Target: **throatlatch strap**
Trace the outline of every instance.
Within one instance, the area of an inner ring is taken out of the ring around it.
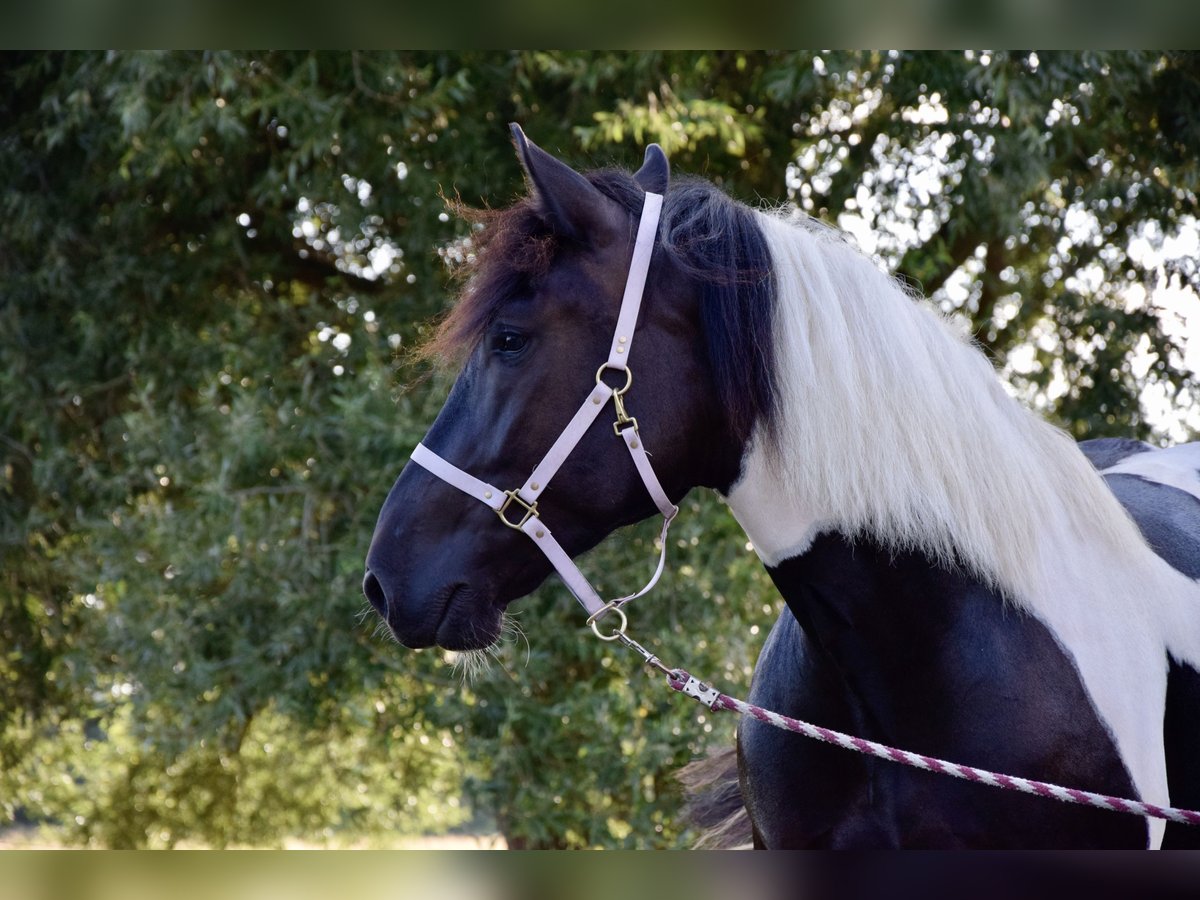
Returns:
[[[674,518],[674,512],[671,516],[665,516],[658,540],[659,546],[659,558],[655,571],[646,585],[635,593],[618,598],[612,601],[613,607],[619,607],[646,594],[656,585],[664,570],[667,550],[667,535]]]
[[[662,515],[669,521],[678,513],[678,507],[671,503],[660,483],[650,463],[641,435],[637,428],[629,428],[619,431],[646,488]]]

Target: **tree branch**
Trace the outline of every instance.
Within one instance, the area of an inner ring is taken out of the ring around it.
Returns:
[[[1003,288],[1000,278],[1000,274],[1006,266],[1006,255],[1002,241],[997,239],[988,242],[983,271],[980,279],[981,291],[976,313],[972,318],[972,329],[976,342],[987,350],[988,354],[994,361],[998,361],[1003,352],[997,347],[997,343],[988,339],[987,328],[992,322],[995,309]]]
[[[919,285],[926,296],[932,296],[945,282],[975,251],[980,244],[994,242],[997,238],[985,236],[976,229],[967,229],[957,235],[947,244],[947,238],[952,228],[962,223],[952,216],[945,221],[934,235],[922,245],[911,248],[906,252],[897,267],[897,272],[913,283]],[[929,271],[929,263],[936,257],[930,250],[940,245],[947,248],[948,261]]]
[[[323,254],[316,253],[307,245],[297,245],[295,253],[285,256],[281,261],[279,270],[284,278],[318,288],[325,288],[331,279],[340,278],[356,291],[365,294],[376,295],[384,292],[391,286],[383,279],[369,279],[356,274],[338,269],[333,257]],[[307,256],[301,257],[298,252],[302,249],[307,251]]]

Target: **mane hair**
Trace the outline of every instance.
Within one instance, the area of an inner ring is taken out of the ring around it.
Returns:
[[[1043,593],[1057,553],[1071,553],[1081,539],[1111,558],[1144,561],[1149,552],[1134,524],[1069,437],[1016,403],[1003,389],[987,358],[943,317],[914,297],[833,229],[782,211],[757,215],[773,260],[777,291],[775,330],[783,437],[775,464],[784,488],[808,515],[849,535],[869,534],[895,550],[919,549],[942,564],[963,566],[1016,602]]]
[[[702,179],[683,178],[672,181],[665,194],[648,290],[652,290],[655,271],[666,257],[694,283],[699,294],[703,334],[713,377],[727,420],[739,438],[748,438],[756,422],[767,424],[769,432],[777,418],[778,396],[772,322],[775,298],[770,255],[755,213]],[[504,305],[518,294],[530,292],[548,272],[565,239],[552,231],[533,199],[526,197],[503,211],[474,210],[452,203],[459,216],[483,227],[471,238],[473,258],[463,269],[467,281],[455,304],[420,351],[421,357],[459,363],[481,339]],[[618,170],[603,170],[586,174],[591,184],[630,213],[631,227],[641,210],[644,193],[631,176]]]

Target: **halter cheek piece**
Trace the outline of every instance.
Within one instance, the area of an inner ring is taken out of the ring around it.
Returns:
[[[625,634],[625,616],[619,607],[647,593],[659,580],[665,564],[667,530],[679,510],[668,498],[651,466],[635,417],[628,416],[623,399],[632,384],[632,372],[627,365],[655,239],[663,198],[660,194],[646,193],[617,324],[608,358],[596,372],[596,385],[521,488],[502,491],[455,466],[419,443],[411,455],[412,460],[455,488],[489,506],[506,526],[525,533],[550,561],[568,588],[589,614],[588,623],[604,640],[614,640]],[[542,521],[537,503],[542,492],[607,404],[611,397],[617,417],[613,425],[615,434],[623,440],[638,473],[664,519],[659,539],[661,547],[657,567],[650,581],[638,592],[605,603]],[[621,624],[610,635],[602,635],[596,627],[597,620],[611,611],[617,613]],[[613,389],[602,380],[606,368],[625,374],[625,385]]]

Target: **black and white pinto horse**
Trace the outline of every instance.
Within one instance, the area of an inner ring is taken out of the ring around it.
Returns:
[[[513,130],[532,194],[494,217],[478,236],[475,275],[433,342],[432,352],[458,354],[466,363],[424,444],[491,485],[519,485],[588,393],[613,331],[645,191],[666,195],[629,366],[637,380],[626,398],[672,501],[701,485],[723,494],[787,603],[757,662],[750,701],[788,715],[934,757],[1093,791],[1197,809],[1200,799],[1200,443],[1159,450],[1134,441],[1100,440],[1077,445],[1006,395],[985,357],[926,304],[916,300],[832,230],[791,214],[750,210],[701,180],[669,180],[667,160],[653,144],[640,171],[578,174]],[[849,753],[745,719],[739,729],[736,765],[756,847],[1198,847],[1198,829],[1012,794]],[[553,569],[532,542],[419,466],[407,465],[382,508],[367,562],[365,594],[404,646],[479,649],[496,641],[506,606],[534,589]],[[572,557],[655,509],[604,415],[595,421],[541,499],[541,515]]]

